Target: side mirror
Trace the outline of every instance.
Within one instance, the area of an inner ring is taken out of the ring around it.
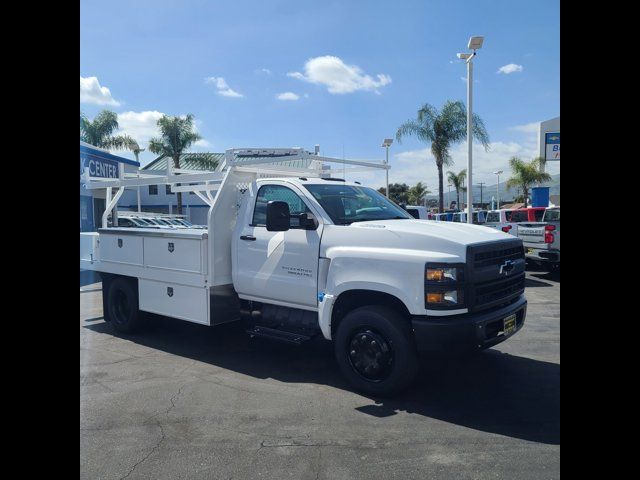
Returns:
[[[315,215],[311,213],[301,213],[299,219],[300,217],[300,227],[301,227],[307,230],[316,230],[319,224],[319,223]]]
[[[266,225],[267,231],[288,231],[290,227],[290,212],[288,203],[281,201],[269,201],[267,204],[267,208]]]

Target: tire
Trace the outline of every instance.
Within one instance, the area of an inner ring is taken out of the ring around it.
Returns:
[[[381,306],[364,306],[356,309],[346,315],[338,326],[334,343],[335,356],[342,373],[354,388],[366,394],[383,397],[394,395],[409,386],[414,379],[418,370],[418,357],[411,331],[406,319],[392,309]]]
[[[131,333],[135,331],[139,328],[140,320],[140,313],[138,309],[138,293],[133,280],[126,278],[120,277],[112,280],[109,284],[106,303],[107,311],[105,318],[108,317],[109,321],[115,330],[122,333]]]

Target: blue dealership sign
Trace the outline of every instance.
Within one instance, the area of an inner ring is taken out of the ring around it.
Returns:
[[[82,168],[88,168],[90,177],[111,178],[117,179],[119,176],[119,163],[113,160],[85,154],[86,155],[80,154]]]
[[[139,163],[125,158],[114,155],[106,151],[81,142],[80,147],[80,175],[82,175],[85,168],[88,168],[90,177],[107,178],[111,178],[115,179],[119,178],[120,168],[123,168],[123,164],[131,165],[139,168]]]

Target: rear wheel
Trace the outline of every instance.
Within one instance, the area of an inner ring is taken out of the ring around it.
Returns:
[[[138,294],[132,279],[120,277],[115,279],[109,284],[107,296],[107,311],[105,317],[108,317],[110,322],[117,331],[124,333],[129,333],[133,332],[139,327],[140,319],[140,313],[138,309]]]
[[[418,369],[418,358],[411,332],[406,319],[393,310],[383,306],[365,306],[352,311],[341,321],[336,332],[334,348],[337,361],[342,372],[350,383],[358,390],[371,395],[387,396],[397,393],[408,386],[414,379]]]

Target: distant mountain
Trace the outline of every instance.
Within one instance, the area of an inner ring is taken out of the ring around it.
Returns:
[[[499,186],[500,196],[500,203],[511,202],[518,194],[517,189],[506,189],[505,182],[500,182]],[[539,186],[546,186],[550,187],[550,195],[560,195],[560,174],[552,175],[552,180]],[[482,190],[482,201],[486,203],[491,201],[491,198],[496,196],[496,184],[491,185],[483,185]],[[445,184],[444,197],[445,205],[449,205],[451,201],[456,201],[456,196],[455,189],[451,188],[451,193],[449,194],[448,188]],[[481,202],[481,189],[479,185],[474,185],[473,190],[473,202]],[[461,191],[460,196],[460,202],[466,202],[466,191],[463,195]],[[437,194],[428,195],[427,199],[438,199]]]

